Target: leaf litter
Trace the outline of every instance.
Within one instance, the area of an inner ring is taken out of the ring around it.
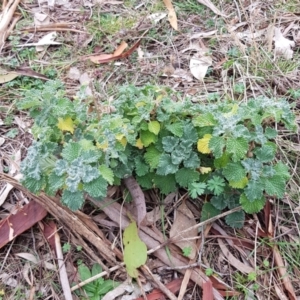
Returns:
[[[204,15],[179,6],[177,1],[161,1],[159,11],[167,8],[170,23],[162,16],[146,20],[145,16],[155,16],[152,10],[144,4],[138,10],[119,1],[100,1],[101,10],[97,11],[96,1],[86,2],[83,15],[78,14],[81,8],[78,1],[50,1],[41,3],[41,7],[49,10],[48,18],[43,15],[35,15],[39,5],[35,1],[28,11],[35,23],[22,19],[15,11],[18,0],[4,10],[6,23],[0,30],[1,36],[21,37],[22,43],[36,45],[46,34],[56,31],[58,43],[50,45],[40,58],[34,60],[27,55],[21,62],[41,76],[32,78],[48,79],[43,72],[50,66],[60,65],[58,77],[66,83],[70,95],[75,95],[79,89],[78,81],[83,73],[89,74],[89,85],[96,81],[98,90],[93,88],[89,95],[100,99],[108,95],[108,91],[128,81],[141,85],[153,80],[159,84],[164,84],[184,93],[192,92],[202,100],[217,93],[232,97],[225,91],[232,91],[235,84],[243,82],[248,86],[244,97],[258,96],[272,90],[282,96],[286,96],[289,89],[299,90],[299,67],[293,63],[297,60],[300,31],[297,18],[282,7],[276,11],[277,15],[269,8],[258,3],[248,3],[214,4],[210,1],[194,1],[205,13]],[[255,266],[265,271],[256,273],[256,280],[259,286],[257,293],[261,298],[282,299],[286,297],[295,298],[300,287],[295,275],[299,273],[300,265],[294,264],[291,272],[283,246],[273,247],[257,242],[271,234],[263,231],[264,221],[250,217],[246,227],[235,232],[220,221],[224,233],[212,228],[206,236],[199,255],[200,262],[194,269],[191,278],[209,294],[210,288],[204,270],[210,267],[215,275],[211,276],[214,296],[219,300],[221,295],[237,292],[231,282],[240,280],[234,274],[250,274]],[[97,212],[87,206],[81,214],[71,214],[51,198],[40,198],[49,213],[57,219],[58,227],[65,226],[59,233],[65,243],[71,235],[72,245],[84,245],[84,250],[94,261],[107,259],[106,268],[112,268],[122,261],[119,229],[129,225],[121,205],[112,205],[121,193],[117,191],[111,199],[101,203],[107,227],[103,225],[99,228],[90,216],[96,216]],[[5,120],[5,124],[0,126],[1,137],[12,128],[18,128],[18,132],[25,132],[21,125],[9,122],[9,114],[20,114],[20,121],[29,119],[12,108],[10,104],[12,89],[5,89],[5,83],[26,79],[30,72],[17,73],[24,65],[15,67],[4,60],[6,75],[0,78],[4,93],[0,105],[1,120]],[[153,209],[152,228],[140,227],[141,238],[150,250],[165,244],[159,214],[153,210],[163,204],[155,192],[144,192],[144,205]],[[88,32],[92,13],[103,18],[114,16],[129,18],[133,10],[137,17],[128,28],[121,28],[112,36],[102,33],[102,25]],[[26,210],[22,195],[27,193],[16,183],[20,178],[10,179],[1,174],[1,189],[7,182],[16,188],[2,194],[4,203],[2,207],[9,219],[15,220],[5,204],[11,203],[16,207],[23,206],[20,211]],[[13,292],[22,278],[9,267],[16,263],[9,247],[14,248],[15,254],[18,246],[13,241],[1,250],[8,257],[3,261],[9,273],[1,269],[1,277],[9,292]],[[38,226],[33,226],[33,234],[22,233],[19,240],[30,250],[33,243],[39,252],[39,263],[48,250],[38,237]],[[5,137],[0,147],[1,157],[12,156],[12,149],[21,150],[23,158],[27,151],[20,134],[13,141]],[[292,217],[287,231],[273,231],[270,240],[279,240],[287,244],[292,243],[300,230]],[[176,246],[176,239],[168,243],[172,262],[184,269],[190,263]],[[278,203],[272,203],[273,207],[270,211],[270,223],[282,224],[291,210],[277,210]],[[13,50],[13,40],[6,39],[0,48],[8,59],[17,57]],[[151,258],[158,257],[166,267],[171,262],[163,247],[149,254]],[[164,206],[165,215],[176,225],[173,202]],[[297,214],[298,203],[288,196],[285,205]],[[157,271],[166,283],[174,279],[161,268]],[[79,58],[100,55],[93,66]],[[79,74],[67,78],[66,73],[71,65],[79,70]],[[126,272],[121,268],[112,275],[124,281]],[[5,230],[9,235],[8,240],[18,234],[12,227]],[[34,272],[35,280],[49,286],[38,273]],[[136,63],[135,56],[138,49],[151,55],[140,54],[140,60]],[[121,59],[124,64],[119,68],[109,62]],[[1,173],[9,167],[5,158],[1,163]],[[89,263],[87,257],[73,250],[72,255],[82,257]],[[130,54],[126,55],[125,43],[132,46]],[[273,35],[268,35],[268,27],[274,25]],[[169,66],[166,76],[161,76],[165,66]],[[66,260],[76,269],[74,262],[64,255]],[[193,295],[193,291],[188,289],[186,293],[187,298]],[[191,225],[189,221],[182,221],[186,229]],[[15,217],[18,223],[23,219],[17,213]],[[190,217],[199,218],[192,209]],[[1,216],[3,229],[7,219]],[[255,253],[255,265],[252,264],[252,253]],[[293,98],[297,108],[299,97]],[[145,209],[135,216],[144,216]],[[181,30],[175,34],[170,27]],[[56,274],[50,274],[60,284]],[[139,271],[142,280],[146,280],[143,273]],[[283,83],[289,88],[279,89]],[[76,43],[77,39],[83,39],[83,43]],[[203,238],[201,230],[196,236]],[[95,51],[97,45],[103,51]],[[267,259],[271,267],[265,267]],[[171,55],[177,58],[170,62]],[[195,276],[201,274],[202,281]],[[18,31],[13,29],[18,23]],[[193,69],[198,69],[195,77]],[[25,49],[20,47],[18,54]],[[170,226],[167,231],[175,230]],[[68,278],[74,278],[74,272]],[[140,38],[139,47],[135,48]],[[27,279],[31,282],[27,271]],[[186,269],[179,271],[184,274]],[[265,210],[262,215],[268,215]],[[294,234],[288,234],[291,229]]]

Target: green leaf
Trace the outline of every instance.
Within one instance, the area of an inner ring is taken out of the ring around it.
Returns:
[[[185,140],[189,140],[193,142],[196,142],[198,138],[198,136],[197,132],[192,123],[188,121],[184,126],[183,130],[183,134],[182,139]]]
[[[35,194],[36,194],[41,191],[44,187],[46,183],[46,181],[44,177],[41,177],[40,180],[38,180],[28,177],[24,177],[26,178],[21,181],[24,186],[30,191]]]
[[[90,163],[94,163],[98,161],[101,157],[102,155],[101,151],[97,150],[86,150],[88,151],[84,151],[81,155],[81,157],[86,164]]]
[[[209,148],[213,153],[216,159],[221,158],[223,154],[223,150],[225,146],[225,142],[223,138],[219,136],[212,136],[212,137],[209,141]]]
[[[274,143],[268,142],[269,143],[265,143],[261,148],[256,148],[254,151],[256,158],[262,162],[270,162],[273,160],[274,160],[276,152],[276,146]]]
[[[183,163],[184,167],[189,168],[194,168],[194,169],[199,167],[200,165],[200,160],[196,152],[191,152],[188,158],[183,161]]]
[[[138,230],[136,222],[131,222],[125,229],[123,234],[124,254],[124,262],[126,266],[127,273],[133,278],[138,278],[138,272],[137,268],[145,264],[147,260],[147,248],[145,243],[141,241],[138,235]]]
[[[215,208],[211,203],[204,203],[203,207],[202,205],[201,217],[200,221],[202,222],[207,220],[211,218],[220,214],[221,212],[220,210]]]
[[[155,186],[159,189],[161,193],[166,195],[172,192],[176,191],[176,185],[175,176],[174,174],[170,174],[165,176],[162,176],[155,174],[153,181],[154,181]]]
[[[100,175],[100,171],[95,167],[90,166],[92,165],[83,165],[82,172],[82,181],[85,183],[91,182],[93,180],[99,177]]]
[[[136,178],[141,187],[147,189],[151,189],[153,186],[153,181],[154,173],[149,173],[142,176],[137,176],[137,178]]]
[[[275,196],[279,198],[281,198],[284,196],[286,183],[284,177],[282,176],[276,175],[270,178],[264,178],[262,179],[264,183],[265,187],[265,191],[269,194],[267,195]]]
[[[192,197],[190,198],[196,199],[196,198],[204,193],[206,187],[206,183],[202,182],[192,182],[194,183],[190,183],[188,189],[189,191],[189,195]]]
[[[217,122],[216,121],[213,114],[209,112],[207,112],[205,113],[200,115],[193,118],[193,123],[195,126],[202,127],[211,126],[216,125]]]
[[[78,267],[78,272],[80,276],[81,281],[84,281],[92,277],[91,273],[89,269],[86,265],[82,264],[81,263]]]
[[[262,170],[263,166],[262,162],[258,160],[249,158],[247,158],[241,162],[244,167],[245,167],[246,171],[250,173],[251,179],[256,180],[260,180]]]
[[[249,201],[249,200],[244,193],[240,197],[240,203],[245,212],[250,214],[257,213],[262,210],[265,204],[266,200],[264,197],[257,199],[253,201]]]
[[[158,134],[160,131],[160,123],[157,121],[150,121],[148,124],[148,130],[156,135],[158,135]]]
[[[84,202],[84,199],[83,192],[80,191],[72,192],[68,190],[64,190],[62,196],[61,200],[63,204],[73,211],[75,211],[81,208]]]
[[[92,267],[92,271],[91,275],[94,276],[102,272],[102,267],[97,263],[95,263]],[[101,278],[102,280],[104,279],[102,278]]]
[[[244,158],[249,148],[248,143],[246,139],[241,137],[242,138],[228,138],[228,140],[226,142],[226,152],[230,154],[232,154],[232,160],[235,162],[239,161],[240,159]]]
[[[146,149],[146,153],[144,154],[144,158],[147,164],[149,164],[152,169],[156,168],[158,166],[161,154],[154,146],[151,146]]]
[[[157,140],[157,136],[153,133],[149,131],[144,131],[143,129],[140,133],[140,138],[144,146],[147,147],[151,144],[155,143]]]
[[[254,201],[254,200],[262,198],[263,194],[264,186],[263,182],[259,180],[250,180],[248,184],[244,190],[245,195],[246,195],[250,202]]]
[[[275,139],[278,133],[276,129],[270,127],[266,127],[265,130],[265,136],[269,139]]]
[[[192,169],[182,168],[180,170],[176,172],[175,177],[178,184],[182,187],[187,188],[189,184],[194,183],[192,182],[198,181],[200,176],[198,172]]]
[[[229,163],[230,159],[229,155],[227,153],[223,153],[223,155],[219,158],[214,160],[214,166],[219,169],[223,168]]]
[[[101,197],[105,197],[107,193],[107,181],[100,175],[98,178],[88,183],[86,183],[83,185],[83,189],[92,197],[97,197],[95,198]]]
[[[213,176],[212,178],[207,181],[207,188],[211,191],[216,195],[220,195],[224,190],[225,184],[225,182],[223,178],[219,176]]]
[[[223,174],[228,181],[232,181],[236,182],[242,180],[246,175],[246,171],[241,164],[242,163],[237,162],[235,163],[228,163],[224,169],[223,170]]]
[[[220,210],[222,210],[228,206],[226,205],[228,205],[226,196],[223,194],[221,194],[217,196],[213,196],[210,201],[211,204],[216,208]]]
[[[51,195],[53,195],[61,188],[62,188],[65,182],[65,176],[58,176],[56,173],[52,172],[48,178],[48,188],[47,193]]]
[[[111,168],[107,167],[107,166],[103,164],[99,166],[99,170],[102,177],[111,185],[113,185],[114,181],[114,174]]]
[[[168,130],[174,135],[178,137],[182,137],[183,133],[183,124],[180,122],[176,122],[178,123],[174,123],[172,124],[166,125],[166,129]]]
[[[78,143],[72,142],[68,142],[64,147],[62,151],[62,156],[66,161],[71,162],[80,156],[81,152],[82,149],[80,144]]]
[[[173,164],[171,157],[169,154],[162,154],[160,157],[158,166],[157,167],[157,173],[158,175],[162,175],[175,174],[178,169],[178,165]]]
[[[169,152],[167,153],[172,153],[178,145],[179,143],[179,138],[171,136],[167,136],[162,138],[162,143],[164,151]]]
[[[225,219],[226,224],[233,228],[241,229],[243,227],[245,220],[245,215],[244,211],[240,210],[232,213],[231,214],[226,216]]]
[[[289,167],[280,161],[275,165],[274,166],[274,170],[276,171],[276,175],[279,175],[285,179],[288,180],[291,176],[289,172]]]
[[[56,175],[60,176],[67,172],[67,171],[69,167],[69,165],[67,161],[61,159],[56,161],[55,170]]]

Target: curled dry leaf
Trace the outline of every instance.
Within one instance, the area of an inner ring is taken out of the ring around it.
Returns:
[[[170,231],[170,238],[178,234],[183,231],[188,229],[196,224],[193,214],[184,201],[176,210],[176,216],[173,224]],[[188,256],[192,260],[196,255],[197,251],[196,240],[194,239],[198,233],[197,229],[194,228],[189,231],[185,232],[180,235],[180,239],[185,239],[182,241],[178,241],[177,237],[174,243],[182,249],[186,248],[190,248],[190,252]]]
[[[284,37],[282,33],[280,28],[275,28],[274,31],[274,39],[273,39],[275,42],[275,54],[278,56],[282,56],[286,59],[292,59],[293,57],[293,51],[291,48],[295,46],[295,42],[288,39]]]
[[[163,0],[165,5],[167,8],[169,12],[168,15],[168,19],[172,27],[176,30],[178,30],[177,18],[175,10],[172,4],[171,0]]]
[[[211,57],[204,54],[203,51],[200,51],[192,57],[190,61],[190,70],[194,77],[199,80],[203,80],[205,76],[209,66],[212,65],[212,59]]]

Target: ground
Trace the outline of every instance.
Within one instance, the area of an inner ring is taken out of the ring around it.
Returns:
[[[64,84],[68,98],[75,101],[82,94],[91,104],[91,109],[107,113],[122,86],[132,85],[142,87],[148,84],[166,87],[184,97],[190,97],[194,103],[209,103],[232,101],[247,103],[251,98],[267,97],[273,99],[286,98],[299,121],[300,77],[300,21],[298,0],[281,0],[264,2],[199,0],[173,1],[162,0],[144,1],[126,0],[70,1],[66,0],[50,1],[23,0],[12,15],[4,9],[12,6],[4,1],[0,24],[0,163],[0,230],[1,236],[0,299],[100,299],[118,284],[124,287],[120,295],[107,296],[103,299],[138,299],[147,293],[149,299],[162,299],[169,292],[167,299],[197,299],[300,299],[300,286],[299,167],[298,163],[299,147],[298,131],[291,132],[278,125],[276,161],[281,161],[290,168],[291,176],[282,199],[270,197],[262,212],[247,215],[244,226],[239,229],[230,228],[220,215],[212,222],[200,223],[201,209],[207,199],[199,197],[192,199],[183,188],[164,197],[157,189],[143,190],[149,223],[146,229],[140,229],[139,236],[149,249],[147,264],[140,268],[139,279],[130,281],[125,268],[120,264],[123,260],[122,231],[128,221],[125,212],[131,209],[121,201],[128,199],[125,187],[111,186],[108,190],[108,198],[100,202],[89,198],[80,211],[73,212],[60,203],[60,194],[50,197],[44,194],[34,195],[20,184],[20,164],[33,140],[32,129],[33,120],[25,109],[19,109],[27,91],[41,89],[48,80],[57,80]],[[192,235],[187,234],[185,245],[168,238],[191,227],[195,230]],[[103,271],[102,277],[85,286],[74,288],[70,297],[70,287]],[[3,26],[6,15],[15,26]],[[63,130],[72,130],[72,124],[61,123]],[[155,294],[155,287],[162,291]],[[168,13],[174,16],[168,20]]]

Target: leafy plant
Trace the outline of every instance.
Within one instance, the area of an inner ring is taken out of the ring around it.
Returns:
[[[82,289],[85,291],[80,295],[83,296],[87,296],[86,300],[87,299],[92,300],[101,300],[103,296],[113,289],[119,285],[120,284],[112,280],[106,280],[102,278],[99,278],[83,286]],[[78,268],[79,275],[81,280],[84,281],[102,272],[102,267],[98,264],[94,264],[91,271],[90,270],[86,265],[82,264],[80,264]]]
[[[210,202],[205,203],[202,210],[202,219],[210,218],[227,208],[232,208],[242,205],[244,211],[239,211],[226,217],[227,225],[238,228],[243,226],[245,213],[256,213],[263,208],[267,195],[282,198],[289,175],[287,166],[275,159],[277,148],[275,141],[277,133],[275,124],[279,124],[289,130],[295,130],[295,118],[288,102],[283,99],[271,99],[264,97],[249,100],[245,103],[223,101],[205,104],[192,102],[190,98],[183,98],[170,90],[149,85],[139,88],[132,86],[125,86],[121,88],[118,96],[113,103],[112,113],[101,113],[96,111],[80,94],[72,101],[65,97],[64,89],[59,82],[50,81],[45,84],[43,89],[28,91],[18,107],[22,109],[28,109],[35,122],[32,130],[35,140],[22,164],[23,184],[35,194],[42,190],[51,195],[60,192],[62,202],[75,211],[83,205],[85,193],[99,200],[106,196],[107,185],[118,184],[126,176],[133,175],[144,189],[157,187],[165,195],[179,188],[187,189],[192,199],[204,194]]]

